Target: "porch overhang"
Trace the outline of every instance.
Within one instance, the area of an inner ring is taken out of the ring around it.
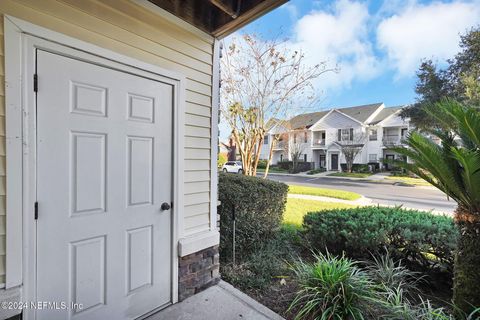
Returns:
[[[151,3],[163,9],[203,31],[217,38],[223,38],[263,15],[269,12],[287,2],[289,0],[147,0]]]

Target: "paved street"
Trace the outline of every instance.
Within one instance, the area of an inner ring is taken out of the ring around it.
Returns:
[[[375,182],[357,181],[346,179],[337,179],[322,177],[312,177],[269,175],[269,179],[280,181],[291,184],[337,189],[356,192],[371,199],[375,203],[386,205],[402,205],[409,208],[425,210],[434,210],[448,213],[452,213],[456,206],[456,202],[447,200],[445,195],[437,189],[406,186],[400,186]]]

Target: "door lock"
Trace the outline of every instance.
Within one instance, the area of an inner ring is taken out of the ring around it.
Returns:
[[[169,203],[165,202],[163,204],[162,202],[161,209],[163,211],[169,210],[171,209],[171,205]]]

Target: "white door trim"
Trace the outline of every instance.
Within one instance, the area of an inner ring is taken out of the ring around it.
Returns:
[[[6,280],[7,288],[23,285],[23,301],[37,301],[35,294],[36,290],[35,267],[36,230],[33,212],[33,205],[36,197],[35,148],[35,97],[33,89],[33,76],[35,69],[34,51],[37,48],[82,60],[152,79],[172,84],[175,89],[173,115],[173,197],[174,207],[172,213],[172,291],[172,304],[178,301],[178,240],[183,229],[183,203],[184,140],[185,80],[183,75],[155,66],[44,28],[10,16],[4,16],[5,31],[6,99],[7,180],[7,225]],[[28,309],[23,311],[25,319],[35,319],[35,313]]]

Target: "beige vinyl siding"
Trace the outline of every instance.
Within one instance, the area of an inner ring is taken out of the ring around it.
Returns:
[[[0,287],[3,287],[5,282],[5,253],[6,219],[6,163],[5,159],[6,154],[5,127],[5,103],[4,62],[4,31],[3,16],[0,16],[0,94],[0,283]]]
[[[184,235],[190,235],[209,230],[210,220],[210,166],[211,110],[213,38],[205,34],[191,32],[176,25],[138,5],[127,0],[9,0],[0,0],[0,17],[6,14],[28,21],[32,23],[157,66],[182,74],[186,77],[185,152],[185,180]],[[0,49],[0,199],[0,283],[4,283],[5,275],[5,177],[4,84],[3,31]]]

